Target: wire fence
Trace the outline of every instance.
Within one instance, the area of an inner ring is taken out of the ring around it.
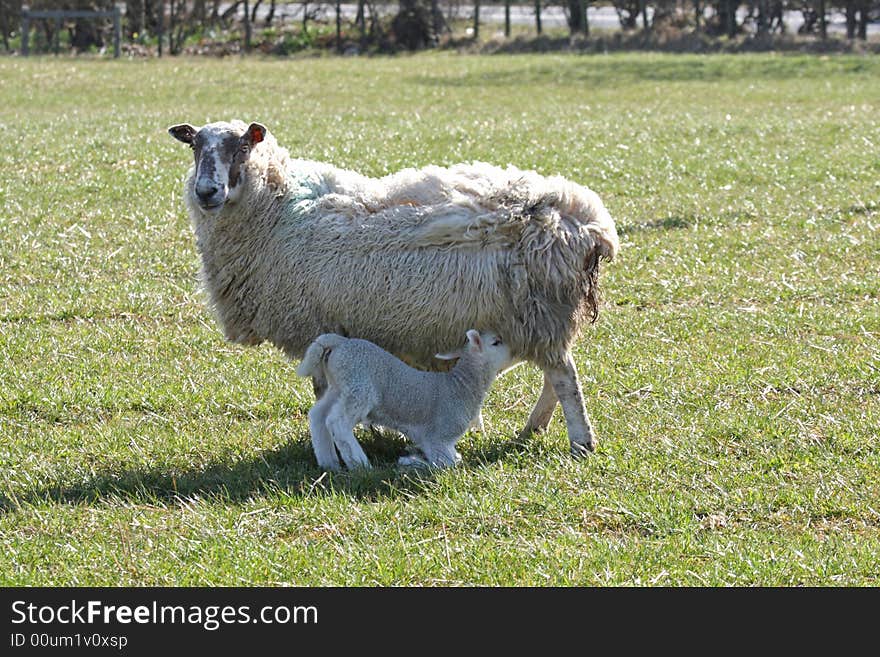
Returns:
[[[3,50],[8,53],[92,52],[151,56],[258,51],[284,56],[308,48],[334,49],[346,53],[428,48],[471,41],[520,39],[546,35],[592,38],[613,35],[697,35],[703,39],[773,38],[778,35],[799,35],[808,40],[867,40],[880,33],[880,0],[605,0],[561,0],[556,2],[497,0],[488,5],[479,0],[424,0],[325,2],[270,0],[31,0],[0,0],[0,30]]]

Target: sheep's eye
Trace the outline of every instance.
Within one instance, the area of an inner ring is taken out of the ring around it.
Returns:
[[[491,346],[498,346],[502,344],[502,342],[501,338],[497,338],[493,341]]]

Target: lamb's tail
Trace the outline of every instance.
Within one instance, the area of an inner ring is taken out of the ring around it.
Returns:
[[[335,334],[330,333],[321,335],[313,341],[306,351],[302,361],[296,371],[297,375],[303,377],[321,377],[324,362],[334,348],[346,341],[345,337]]]

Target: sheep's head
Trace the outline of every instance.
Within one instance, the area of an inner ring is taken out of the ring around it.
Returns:
[[[185,123],[170,127],[168,131],[174,138],[190,145],[194,153],[195,167],[192,191],[200,208],[207,213],[217,212],[229,201],[235,201],[240,190],[241,168],[248,158],[252,149],[266,137],[267,129],[259,123],[252,123],[248,126],[238,120],[232,123],[222,122],[211,123],[199,128]]]

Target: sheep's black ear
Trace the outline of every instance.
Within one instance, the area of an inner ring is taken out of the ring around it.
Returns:
[[[251,123],[247,130],[241,138],[241,142],[251,148],[265,139],[268,130],[262,124],[256,123]]]
[[[169,134],[179,141],[189,144],[191,144],[197,133],[198,129],[187,123],[170,126],[168,129]]]

